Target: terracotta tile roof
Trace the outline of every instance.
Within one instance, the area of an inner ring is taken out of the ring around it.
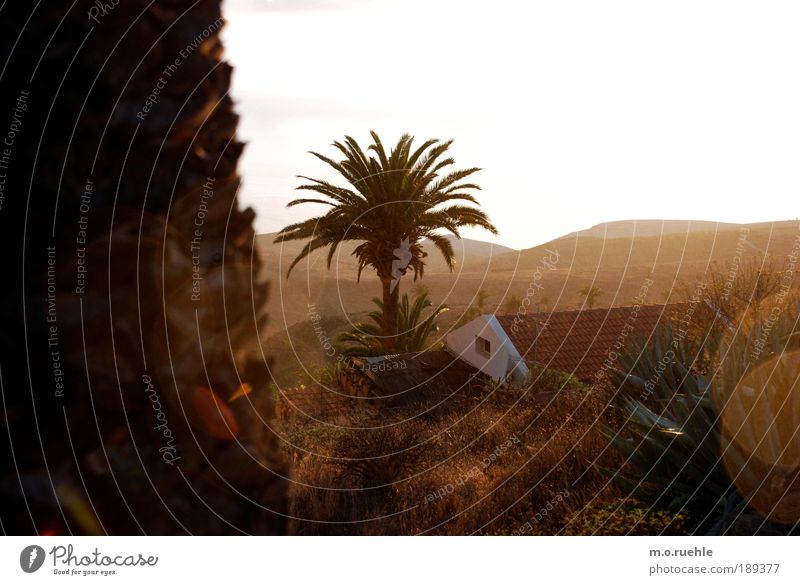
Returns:
[[[526,362],[573,374],[581,380],[592,381],[602,377],[608,368],[616,365],[614,350],[628,347],[631,342],[649,338],[654,331],[668,320],[678,320],[686,308],[683,304],[649,305],[593,309],[519,315],[498,315],[497,319]]]

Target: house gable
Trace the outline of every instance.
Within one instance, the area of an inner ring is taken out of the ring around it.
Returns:
[[[494,315],[483,315],[459,328],[452,331],[447,335],[446,342],[448,350],[455,356],[498,381],[511,377],[515,381],[520,382],[524,381],[528,373],[528,368],[518,351]]]

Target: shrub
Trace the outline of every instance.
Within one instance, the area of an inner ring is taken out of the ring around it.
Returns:
[[[510,534],[527,522],[542,533],[555,534],[573,513],[597,496],[604,501],[621,495],[592,464],[596,461],[609,467],[620,462],[615,452],[607,449],[598,427],[608,399],[607,388],[565,389],[545,385],[511,392],[498,389],[474,398],[474,407],[426,404],[404,407],[378,420],[367,418],[349,420],[350,430],[333,438],[319,433],[319,445],[304,444],[308,448],[298,463],[290,499],[294,532],[301,534]],[[423,419],[420,412],[435,408],[437,414]]]

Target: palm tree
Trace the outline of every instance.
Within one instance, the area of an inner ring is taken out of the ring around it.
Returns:
[[[540,309],[540,305],[544,307],[545,307],[545,311],[550,304],[550,299],[548,295],[543,295],[540,300],[537,304],[537,311],[541,310]]]
[[[382,284],[382,304],[381,343],[385,352],[391,352],[395,346],[398,328],[399,279],[411,269],[415,280],[423,275],[426,254],[422,248],[422,240],[426,238],[440,251],[452,272],[456,261],[451,241],[439,232],[443,229],[460,238],[459,229],[466,226],[481,227],[496,235],[497,230],[483,211],[464,202],[480,205],[470,191],[481,189],[478,185],[463,180],[481,169],[475,168],[445,172],[455,161],[450,157],[443,158],[453,141],[428,140],[412,151],[413,136],[403,135],[388,155],[377,134],[371,131],[373,142],[365,153],[353,138],[346,136],[343,144],[337,141],[332,144],[345,157],[340,162],[316,152],[311,153],[340,173],[349,184],[347,189],[326,181],[300,176],[310,182],[297,188],[311,191],[326,197],[297,199],[288,204],[316,203],[331,206],[326,214],[284,227],[274,242],[310,239],[290,266],[286,277],[296,264],[317,249],[328,248],[327,263],[329,268],[339,245],[347,241],[361,242],[352,253],[358,260],[358,280],[364,268],[374,269]]]
[[[585,304],[589,309],[593,308],[596,300],[602,293],[602,291],[599,287],[591,285],[587,285],[577,292],[577,293],[585,297]]]
[[[515,295],[511,295],[503,302],[502,309],[504,314],[514,314],[520,311],[521,306],[523,301],[519,296]]]
[[[456,321],[455,326],[459,327],[471,321],[479,316],[487,313],[487,309],[486,305],[489,294],[485,289],[479,289],[472,302]]]
[[[38,205],[58,205],[58,214],[24,214],[27,197],[0,199],[2,256],[12,273],[26,275],[25,286],[0,289],[3,385],[26,379],[32,394],[42,392],[44,379],[27,373],[53,367],[49,352],[26,352],[23,335],[36,347],[48,346],[49,327],[25,328],[17,307],[36,303],[47,294],[40,254],[23,254],[24,246],[42,251],[45,242],[66,253],[54,280],[59,301],[59,368],[86,376],[65,376],[58,387],[67,399],[58,413],[20,392],[2,392],[4,428],[24,466],[9,470],[10,451],[0,456],[3,532],[24,533],[44,527],[55,533],[100,534],[137,530],[164,535],[184,532],[282,534],[288,530],[288,462],[278,437],[271,432],[239,434],[236,453],[229,448],[236,429],[253,428],[275,416],[268,388],[273,377],[257,341],[264,338],[268,290],[257,250],[253,250],[255,213],[240,204],[238,162],[245,145],[239,141],[238,117],[231,93],[231,67],[225,60],[222,35],[222,0],[196,2],[112,2],[113,12],[96,24],[103,34],[75,35],[60,33],[87,27],[87,14],[64,2],[0,2],[0,53],[4,60],[0,102],[5,136],[16,108],[24,130],[15,137],[11,174],[4,171],[0,193],[34,193]],[[81,295],[83,310],[66,303],[67,250],[75,247],[75,225],[92,179],[91,224],[81,262],[90,275]],[[114,473],[92,473],[88,482],[84,463],[102,452],[110,456],[108,469],[147,469],[147,475],[127,474],[121,501]],[[169,440],[162,434],[164,449],[152,442],[155,415],[162,417],[160,429],[177,437],[191,430],[194,440],[177,444],[182,485],[176,485]],[[143,120],[130,111],[149,103],[154,71],[172,71],[166,92]],[[232,506],[230,493],[204,487],[206,465],[222,470],[226,482],[244,501]],[[201,243],[190,249],[198,212],[197,199],[213,181],[213,197],[206,199]],[[190,300],[185,277],[192,265],[202,274],[200,300]],[[132,388],[149,393],[159,411],[132,407]],[[159,291],[158,301],[142,303],[128,283],[133,274],[140,290]],[[30,498],[43,477],[51,478],[49,497]],[[192,52],[176,72],[174,59],[191,38]],[[194,494],[210,505],[202,508],[184,506]],[[248,392],[248,408],[225,406]],[[91,388],[119,388],[100,399]],[[98,425],[80,424],[91,414]],[[56,475],[50,470],[54,460],[61,462]],[[92,57],[114,53],[113,61]],[[156,502],[167,512],[153,513]],[[5,510],[30,510],[30,515]]]
[[[403,293],[398,312],[399,320],[395,346],[396,350],[405,353],[426,350],[428,337],[439,330],[436,320],[441,314],[449,310],[446,305],[442,305],[433,310],[426,318],[422,313],[433,305],[427,292],[423,292],[411,303],[407,293]],[[372,299],[378,310],[371,312],[368,316],[372,323],[358,323],[349,331],[338,334],[335,339],[339,351],[346,356],[372,356],[384,354],[384,349],[381,342],[384,311],[384,303],[377,297]]]

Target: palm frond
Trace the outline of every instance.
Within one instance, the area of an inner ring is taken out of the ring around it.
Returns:
[[[411,301],[405,292],[400,299],[398,309],[398,333],[395,350],[404,353],[421,351],[427,348],[430,336],[438,330],[437,317],[450,309],[445,305],[441,305],[428,312],[433,305],[427,292],[423,292]],[[372,301],[378,308],[367,316],[372,322],[358,322],[348,331],[338,334],[335,338],[338,350],[344,355],[365,357],[386,354],[381,343],[384,303],[380,299],[374,297]]]

